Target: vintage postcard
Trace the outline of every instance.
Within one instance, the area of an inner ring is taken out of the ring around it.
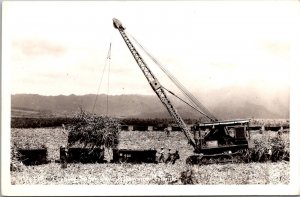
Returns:
[[[240,195],[299,194],[299,99],[297,67],[299,63],[300,1],[86,1],[4,1],[2,5],[2,64],[1,185],[3,195],[212,195],[236,194]]]

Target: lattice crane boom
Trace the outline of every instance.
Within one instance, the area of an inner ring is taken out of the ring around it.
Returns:
[[[117,19],[113,18],[113,24],[116,29],[118,29],[122,37],[134,58],[144,75],[148,81],[151,87],[158,97],[164,106],[165,106],[169,113],[174,119],[178,125],[184,133],[190,144],[195,148],[196,148],[196,144],[192,134],[191,134],[189,129],[177,111],[174,107],[169,99],[166,94],[163,88],[160,84],[158,80],[151,71],[132,43],[128,37],[125,31],[125,29],[121,22]]]

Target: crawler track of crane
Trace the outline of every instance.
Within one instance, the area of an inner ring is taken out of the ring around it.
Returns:
[[[186,160],[186,163],[190,165],[202,165],[217,164],[236,163],[243,163],[244,161],[242,158],[242,154],[239,152],[235,152],[237,153],[225,153],[209,155],[197,154],[189,156]]]

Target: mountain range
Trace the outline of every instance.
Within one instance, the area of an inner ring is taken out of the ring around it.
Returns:
[[[105,114],[118,117],[131,118],[168,118],[170,117],[163,105],[155,95],[109,95],[101,94],[97,96],[95,94],[79,95],[70,95],[46,96],[35,94],[16,94],[11,96],[12,116],[32,117],[39,116],[72,116],[81,109],[98,114]],[[204,94],[202,102],[210,112],[220,119],[249,118],[289,118],[289,94],[280,95],[280,97],[272,97],[268,99],[263,97],[251,94],[246,91],[238,91],[230,92],[228,89],[217,93],[211,93],[209,96]],[[171,101],[183,118],[199,119],[203,116],[194,110],[179,100],[172,97]]]

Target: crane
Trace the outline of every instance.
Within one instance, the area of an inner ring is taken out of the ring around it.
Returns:
[[[138,65],[149,83],[151,87],[158,97],[164,106],[165,106],[169,113],[174,119],[180,128],[184,133],[190,144],[195,148],[196,148],[196,144],[192,135],[189,130],[188,126],[185,123],[172,104],[170,100],[158,80],[148,67],[146,63],[136,49],[128,37],[125,31],[125,29],[121,22],[118,19],[114,18],[113,20],[113,24],[116,29],[118,29],[122,37],[133,56]]]
[[[187,139],[189,144],[193,145],[194,151],[198,155],[193,155],[187,158],[187,163],[197,164],[211,162],[226,162],[235,160],[241,157],[240,152],[248,149],[249,132],[248,134],[248,124],[250,120],[238,120],[220,121],[215,117],[190,94],[184,87],[179,84],[180,88],[194,105],[192,107],[211,120],[211,122],[205,123],[199,123],[193,126],[194,136],[192,135],[191,131],[177,111],[168,97],[165,91],[166,90],[173,95],[176,95],[162,86],[159,81],[152,72],[147,65],[129,38],[122,23],[117,19],[113,17],[113,26],[118,30],[136,62],[146,78],[151,87],[174,120],[183,132]],[[158,61],[151,57],[157,64],[161,67]],[[177,86],[179,82],[176,80],[172,80]],[[195,139],[196,133],[201,139]],[[205,136],[202,135],[205,130]],[[200,108],[205,110],[200,111]],[[170,77],[169,73],[166,74]],[[146,51],[149,56],[150,54]],[[142,48],[142,46],[138,43]]]

